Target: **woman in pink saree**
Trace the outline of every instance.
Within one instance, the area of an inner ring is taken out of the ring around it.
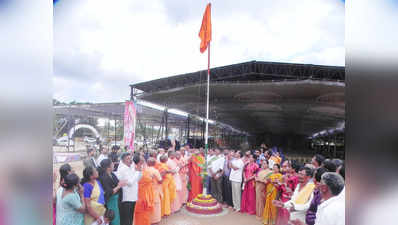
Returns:
[[[254,179],[257,171],[259,168],[256,162],[256,156],[250,154],[249,158],[249,162],[244,168],[244,175],[243,173],[244,180],[242,196],[241,205],[241,212],[245,212],[249,214],[254,215],[256,214],[256,198],[255,181]]]
[[[283,174],[286,176],[286,181],[287,189],[291,191],[292,192],[294,191],[298,183],[298,177],[294,168],[292,168],[292,162],[289,160],[287,160],[283,162],[282,167]]]
[[[287,184],[287,179],[288,181],[287,175],[283,175],[282,180],[282,182],[278,182],[276,186],[279,193],[279,200],[284,203],[290,200],[291,198],[292,193],[290,189]],[[288,209],[282,207],[278,207],[278,211],[277,215],[276,224],[274,225],[288,225],[288,224],[290,217],[290,213]]]

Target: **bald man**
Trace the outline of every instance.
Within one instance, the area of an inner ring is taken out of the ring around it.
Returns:
[[[176,197],[176,188],[173,175],[173,171],[167,166],[168,157],[167,155],[164,155],[160,156],[160,163],[157,164],[156,167],[159,171],[162,176],[163,182],[162,180],[162,185],[163,197],[161,200],[161,216],[169,216],[171,213],[171,209],[172,203]]]
[[[156,224],[160,223],[161,219],[161,201],[163,197],[162,184],[162,177],[160,173],[155,167],[157,163],[156,158],[153,157],[149,157],[147,161],[147,169],[148,173],[152,176],[153,194],[154,194],[153,210],[150,216],[151,225],[152,224]]]

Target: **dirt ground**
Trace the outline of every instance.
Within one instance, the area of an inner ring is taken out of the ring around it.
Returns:
[[[75,173],[81,178],[84,176],[82,176],[83,172],[84,166],[82,161],[76,161],[72,162],[68,162],[71,166]],[[56,172],[57,170],[58,177],[57,182],[58,184],[59,176],[59,167],[65,163],[56,163],[58,164],[53,164],[53,168]]]

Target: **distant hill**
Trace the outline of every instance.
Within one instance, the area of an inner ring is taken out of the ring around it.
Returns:
[[[77,105],[88,104],[92,104],[94,103],[86,102],[82,102],[72,101],[68,103],[62,102],[56,99],[53,99],[53,106],[64,105]]]

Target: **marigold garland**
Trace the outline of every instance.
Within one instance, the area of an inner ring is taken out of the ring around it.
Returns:
[[[209,194],[205,195],[201,194],[198,194],[198,197],[203,198],[211,198],[211,195]]]
[[[202,203],[210,203],[215,202],[215,199],[204,200],[200,199],[196,198],[198,199],[195,199],[194,201]]]

